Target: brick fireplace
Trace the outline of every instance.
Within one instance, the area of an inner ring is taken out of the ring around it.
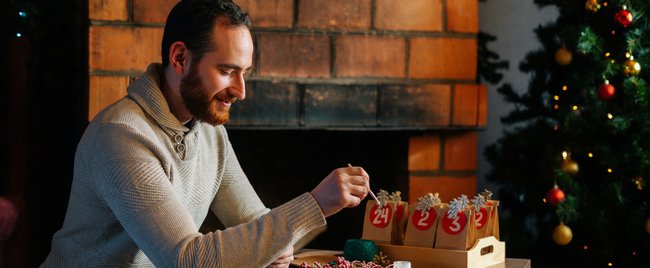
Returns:
[[[478,0],[235,0],[252,15],[253,26],[252,32],[256,48],[253,71],[248,79],[246,100],[236,104],[228,127],[233,145],[245,170],[267,205],[275,206],[300,193],[309,190],[332,169],[349,163],[364,166],[371,174],[373,189],[400,190],[410,202],[428,192],[439,192],[444,202],[461,194],[474,195],[476,191],[477,131],[486,125],[486,88],[476,83],[478,15]],[[166,14],[178,0],[89,0],[89,80],[87,109],[89,120],[101,109],[125,95],[128,83],[143,72],[149,62],[160,61],[160,44]],[[336,231],[338,239],[323,235],[319,239],[327,247],[338,246],[342,238],[360,237],[363,209],[357,208],[330,218],[330,232]]]

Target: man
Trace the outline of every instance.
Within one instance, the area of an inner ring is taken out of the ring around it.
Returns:
[[[68,208],[63,226],[53,237],[52,250],[42,267],[142,266],[173,267],[287,267],[293,258],[293,245],[307,234],[326,225],[325,218],[345,208],[358,205],[369,189],[369,176],[361,167],[347,167],[334,170],[313,191],[301,195],[281,206],[270,210],[263,205],[241,169],[222,124],[227,121],[230,105],[245,98],[244,75],[252,66],[253,44],[249,28],[249,18],[233,2],[225,0],[183,0],[174,7],[167,20],[163,40],[163,64],[151,64],[143,75],[128,87],[128,96],[100,112],[86,130],[79,144],[75,158],[74,176]],[[198,229],[210,209],[229,228],[205,234],[198,233]]]

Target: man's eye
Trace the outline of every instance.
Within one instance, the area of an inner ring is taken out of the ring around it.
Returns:
[[[220,70],[221,74],[224,75],[230,75],[234,72],[232,71],[230,71]]]

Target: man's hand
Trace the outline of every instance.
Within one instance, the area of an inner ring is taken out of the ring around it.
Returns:
[[[289,267],[289,266],[294,259],[293,252],[293,247],[290,247],[286,252],[282,254],[279,258],[268,266],[268,268],[285,268]]]
[[[321,182],[316,188],[311,191],[312,195],[318,203],[325,217],[330,216],[347,207],[354,207],[360,204],[361,200],[365,198],[368,193],[369,185],[369,176],[362,167],[345,167],[336,169],[325,178]]]

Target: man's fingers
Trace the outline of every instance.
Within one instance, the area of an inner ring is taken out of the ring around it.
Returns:
[[[367,195],[370,189],[369,182],[369,176],[362,167],[342,167],[334,170],[315,188],[310,192],[320,207],[326,217],[330,216],[347,207],[353,207],[358,206]]]
[[[283,257],[278,259],[271,264],[273,265],[287,264],[294,260],[294,256],[292,254],[291,256]]]
[[[351,185],[350,188],[349,193],[352,195],[357,197],[361,199],[364,199],[368,193],[368,190],[366,186],[364,185]]]
[[[346,172],[351,175],[363,176],[364,177],[369,178],[369,176],[367,172],[361,167],[349,167],[345,168]]]
[[[268,266],[269,268],[288,267],[294,259],[294,256],[292,255],[288,256],[281,257],[272,263]]]
[[[347,198],[348,200],[347,204],[348,203],[346,207],[351,208],[358,206],[361,202],[362,199],[356,196],[354,196],[352,195]]]

